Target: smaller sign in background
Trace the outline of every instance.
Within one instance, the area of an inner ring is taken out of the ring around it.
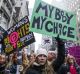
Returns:
[[[23,18],[18,22],[17,23],[7,30],[8,31],[4,33],[4,40],[3,38],[4,46],[4,50],[6,54],[8,54],[12,53],[12,52],[17,50],[18,51],[19,51],[24,47],[34,42],[35,42],[34,34],[30,31],[29,32],[29,27],[30,23],[29,25],[29,20],[27,16],[26,16]]]

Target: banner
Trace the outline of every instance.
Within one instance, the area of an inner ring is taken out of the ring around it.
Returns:
[[[46,35],[55,37],[59,34],[61,38],[68,40],[76,40],[76,15],[73,13],[67,12],[55,7],[48,4],[40,0],[36,0],[35,3],[33,11],[31,18],[30,25],[30,29],[31,31],[43,34],[47,34]]]
[[[18,51],[24,47],[36,41],[35,40],[33,33],[29,31],[29,26],[30,26],[28,17],[27,16],[22,19],[17,23],[9,29],[8,29],[6,33],[5,31],[4,37],[4,41],[3,39],[4,45],[4,50],[6,54],[8,54],[12,52],[13,51],[18,50]]]
[[[74,56],[78,64],[80,65],[80,46],[73,46],[75,47],[71,47],[68,49],[69,53],[70,54]]]

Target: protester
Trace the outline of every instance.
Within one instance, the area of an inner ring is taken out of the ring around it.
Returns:
[[[22,56],[22,64],[23,70],[19,72],[21,73],[19,74],[25,74],[25,70],[27,69],[29,64],[29,60],[27,56],[27,52],[26,54],[24,50],[23,49]]]
[[[29,62],[30,61],[29,63],[30,65],[34,63],[36,58],[36,54],[34,52],[30,54]]]
[[[27,56],[28,55],[24,53],[26,52],[22,52],[22,64],[24,68],[29,64],[29,60]]]
[[[65,60],[66,60],[64,64],[60,67],[58,74],[80,74],[80,68],[78,64],[77,64],[75,59],[72,55],[68,55]]]
[[[25,74],[56,74],[58,71],[63,62],[64,62],[65,54],[64,42],[58,37],[56,38],[58,45],[58,51],[57,55],[58,53],[57,57],[54,62],[53,61],[51,67],[50,64],[49,66],[47,62],[48,52],[47,53],[46,49],[40,48],[37,50],[36,59],[34,63],[27,69]]]
[[[12,58],[11,65],[9,66],[10,74],[16,74],[17,70],[17,52],[14,52]]]
[[[13,54],[11,54],[7,56],[7,58],[6,65],[7,63],[6,68],[6,74],[11,74],[10,71],[10,67],[12,64],[12,60]]]
[[[5,54],[0,54],[0,74],[5,74],[6,62],[6,58]]]
[[[48,64],[50,64],[51,66],[51,64],[57,57],[57,52],[53,50],[49,50],[48,52],[48,56],[47,61],[48,59]]]

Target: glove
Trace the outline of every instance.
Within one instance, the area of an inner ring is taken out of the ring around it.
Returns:
[[[56,38],[55,36],[56,41],[60,44],[63,44],[64,43],[63,40],[59,37],[59,33]]]

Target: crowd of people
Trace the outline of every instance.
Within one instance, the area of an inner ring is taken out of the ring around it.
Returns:
[[[57,51],[49,50],[48,52],[47,50],[43,48],[39,48],[36,52],[37,53],[32,52],[28,57],[27,53],[26,55],[24,50],[23,49],[22,56],[22,62],[20,70],[20,74],[80,74],[80,67],[76,62],[75,57],[69,54],[65,55],[65,48],[63,40],[58,37],[56,38],[57,44]],[[17,60],[17,56],[18,58],[17,52],[14,52],[13,54],[7,57],[6,56],[5,54],[0,54],[0,74],[17,74],[17,64],[18,66]]]

